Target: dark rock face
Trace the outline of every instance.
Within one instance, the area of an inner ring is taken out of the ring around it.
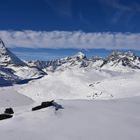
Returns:
[[[0,114],[0,120],[8,119],[13,117],[13,115],[9,114]]]
[[[43,108],[41,105],[39,106],[33,107],[32,110],[33,111],[39,110]]]
[[[8,119],[13,117],[12,113],[13,115],[14,113],[14,112],[12,108],[6,108],[3,114],[0,114],[0,120]]]
[[[32,111],[34,111],[38,110],[52,106],[53,106],[54,101],[49,101],[45,102],[42,102],[41,105],[37,106],[33,108],[32,107]]]
[[[42,102],[41,105],[42,107],[46,107],[53,106],[54,101],[50,101],[48,102]]]
[[[55,107],[55,110],[62,109],[63,109],[63,107],[55,102],[54,101],[53,99],[52,101],[42,102],[41,105],[37,106],[33,108],[32,107],[32,111],[34,111],[38,110],[52,106]]]
[[[14,112],[12,108],[6,108],[4,112],[6,114],[14,114]]]

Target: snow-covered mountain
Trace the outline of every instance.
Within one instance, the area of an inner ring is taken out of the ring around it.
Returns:
[[[6,66],[10,65],[17,66],[25,66],[26,64],[17,57],[6,48],[4,43],[0,38],[0,66]]]
[[[86,55],[80,52],[76,54],[76,55],[60,59],[49,61],[38,61],[40,60],[34,61],[30,61],[27,63],[31,66],[35,66],[46,71],[51,71],[53,72],[59,70],[64,70],[68,68],[71,68],[77,66],[80,68],[81,67],[87,67],[89,63],[89,61],[86,57]]]
[[[140,78],[140,58],[129,52],[114,52],[106,58],[93,57],[89,59],[81,52],[73,56],[53,61],[34,61],[26,63],[19,59],[6,48],[3,42],[1,42],[1,49],[0,54],[1,58],[0,73],[0,83],[6,84],[29,79],[37,78],[43,76],[42,78],[34,80],[25,84],[15,85],[7,87],[0,87],[0,115],[3,116],[6,108],[12,107],[14,111],[13,118],[6,120],[0,121],[0,135],[2,140],[31,140],[29,139],[38,140],[43,140],[48,138],[52,140],[60,139],[63,140],[86,140],[84,139],[93,140],[139,140],[140,138],[139,132],[140,128],[140,111],[139,107],[140,103],[140,88],[139,84]],[[35,112],[31,109],[39,105],[43,102],[49,100],[55,100],[55,102],[63,108],[57,110],[53,105]],[[48,75],[44,76],[44,71],[48,71]]]
[[[60,59],[49,61],[30,61],[28,64],[32,66],[35,66],[43,70],[49,72],[47,71],[52,71],[52,72],[60,70],[63,71],[67,69],[80,68],[90,69],[107,70],[122,72],[127,72],[131,71],[138,70],[140,69],[140,58],[133,53],[129,51],[128,52],[124,52],[114,51],[111,55],[105,58],[96,57],[90,58],[90,59],[86,57],[86,55],[81,52],[80,52],[73,56]]]
[[[45,71],[47,71],[48,75],[41,79],[36,82],[35,81],[23,87],[18,89],[18,92],[23,94],[27,96],[27,95],[34,100],[38,100],[51,99],[49,100],[58,99],[106,99],[123,98],[128,97],[135,96],[139,95],[139,90],[140,90],[138,82],[139,80],[140,66],[139,68],[140,61],[139,57],[131,52],[118,52],[112,52],[112,54],[105,58],[95,57],[88,59],[83,53],[79,53],[73,56],[57,60],[51,61],[38,61],[30,62],[30,64],[38,67]],[[132,94],[133,90],[135,92]]]
[[[124,70],[128,71],[133,69],[134,70],[140,69],[140,58],[133,53],[134,52],[127,51],[129,52],[125,52],[113,51],[111,55],[104,59],[103,63],[100,67],[103,69],[107,69],[116,71],[120,71],[120,70],[124,71]]]
[[[41,77],[46,74],[46,73],[39,69],[40,68],[34,67],[28,66],[28,65],[17,57],[11,52],[6,48],[4,43],[0,38],[0,85],[4,85],[14,83],[21,82],[23,80],[27,80]]]
[[[2,84],[8,83],[16,83],[22,80],[27,80],[41,77],[45,75],[50,72],[63,71],[70,69],[75,70],[75,69],[92,70],[92,69],[100,71],[108,71],[125,72],[129,72],[136,71],[140,69],[140,57],[137,56],[133,53],[129,51],[127,52],[121,52],[117,51],[113,52],[112,53],[111,55],[105,58],[95,57],[91,58],[87,58],[86,55],[81,52],[79,52],[75,55],[60,59],[47,61],[42,61],[36,60],[38,61],[33,61],[25,62],[21,60],[6,48],[4,43],[0,38],[0,79]]]

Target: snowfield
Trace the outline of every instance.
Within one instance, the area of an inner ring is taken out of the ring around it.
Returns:
[[[4,107],[13,106],[11,107],[24,106],[29,105],[33,103],[33,100],[28,97],[18,93],[17,91],[11,89],[9,90],[0,90],[0,107]]]
[[[139,84],[140,76],[140,72],[130,73],[118,73],[110,71],[86,70],[88,71],[86,71],[82,69],[75,69],[71,70],[70,68],[70,70],[55,72],[56,73],[51,73],[43,78],[36,81],[36,80],[32,81],[27,84],[13,87],[16,91],[27,96],[36,101],[50,100],[57,99],[64,99],[68,100],[79,99],[111,99],[122,98],[138,96],[140,95],[140,88]]]
[[[6,48],[2,40],[0,40],[0,117],[2,117],[9,114],[3,114],[6,108],[12,107],[14,111],[13,117],[6,120],[0,120],[0,139],[3,140],[67,140],[140,140],[140,108],[139,110],[140,102],[140,88],[139,84],[140,78],[140,57],[136,56],[131,52],[114,52],[109,56],[105,58],[100,58],[96,57],[92,58],[87,58],[86,55],[81,52],[73,56],[64,58],[59,60],[24,62],[18,58]],[[54,105],[37,111],[32,111],[32,108],[38,107],[43,101],[56,100]],[[55,105],[57,105],[62,108],[57,110]]]
[[[23,113],[20,113],[13,118],[8,120],[0,121],[0,135],[3,140],[42,140],[46,139],[55,140],[86,140],[84,139],[93,140],[140,140],[140,134],[139,132],[140,128],[140,108],[139,110],[140,102],[140,98],[132,98],[128,99],[117,100],[103,101],[87,101],[83,100],[67,101],[56,101],[64,107],[64,109],[56,111],[52,107],[35,112],[28,111]]]
[[[0,135],[3,140],[28,140],[32,139],[37,140],[42,140],[46,139],[55,140],[86,140],[84,139],[93,140],[139,140],[140,138],[139,129],[140,131],[140,108],[139,110],[140,102],[140,85],[139,87],[140,72],[120,73],[109,71],[105,71],[78,69],[70,69],[65,71],[59,71],[54,73],[50,73],[46,76],[40,79],[31,81],[29,83],[22,85],[16,85],[9,87],[0,87],[0,98],[1,114],[4,110],[4,107],[13,107],[15,113],[13,118],[6,120],[0,121]],[[35,105],[39,105],[43,101],[51,100],[53,99],[64,108],[57,111],[52,107],[33,112],[31,110]]]

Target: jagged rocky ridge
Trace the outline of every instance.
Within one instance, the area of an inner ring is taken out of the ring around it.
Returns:
[[[53,72],[57,70],[63,69],[64,71],[66,68],[70,68],[76,66],[83,67],[87,67],[89,65],[89,61],[83,53],[79,52],[79,53],[73,56],[68,57],[60,59],[47,61],[38,61],[40,60],[34,61],[30,61],[27,63],[31,66],[35,66],[39,68],[47,71],[51,71]]]
[[[131,69],[135,70],[140,69],[140,57],[137,56],[132,52],[131,51],[125,52],[114,51],[113,53],[112,51],[112,54],[106,58],[104,60],[101,66],[99,67],[104,68],[108,69],[107,68],[111,70],[120,70],[118,69],[124,70],[122,69],[133,70]]]
[[[35,78],[39,78],[46,74],[46,73],[37,67],[32,67],[27,64],[21,60],[17,57],[11,52],[6,48],[4,43],[0,38],[0,85],[10,85],[14,83],[21,83]]]
[[[111,55],[105,58],[96,57],[90,58],[90,59],[86,57],[86,55],[80,52],[77,54],[73,56],[64,58],[63,59],[59,59],[50,61],[38,61],[40,60],[34,61],[29,61],[28,64],[32,66],[35,66],[46,71],[49,71],[54,72],[60,70],[70,69],[75,68],[81,68],[92,69],[90,68],[101,70],[107,70],[123,72],[138,70],[140,69],[140,57],[137,56],[133,53],[129,51],[127,52],[114,51]]]

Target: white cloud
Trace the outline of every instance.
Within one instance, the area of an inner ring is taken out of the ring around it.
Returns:
[[[63,31],[54,31],[48,32],[44,31],[0,31],[0,37],[5,43],[9,48],[12,47],[17,47],[36,48],[86,48],[84,49],[92,48],[96,48],[115,49],[135,49],[140,50],[140,33],[87,33],[80,31],[71,32]]]

